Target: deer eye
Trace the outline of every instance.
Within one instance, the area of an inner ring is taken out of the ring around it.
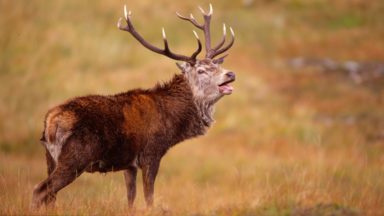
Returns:
[[[197,72],[199,73],[197,74],[202,74],[206,73],[206,71],[201,69],[200,68]]]

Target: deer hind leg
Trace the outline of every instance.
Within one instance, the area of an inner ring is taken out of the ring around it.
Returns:
[[[70,168],[61,166],[59,165],[51,174],[49,177],[38,185],[36,187],[33,193],[33,207],[38,208],[43,204],[47,206],[53,206],[56,199],[56,195],[58,191],[66,186],[75,180],[83,171],[74,170]]]
[[[46,156],[47,168],[48,176],[51,175],[51,174],[54,170],[56,166],[56,164],[53,158],[49,152],[50,151],[46,150]]]
[[[38,208],[42,203],[54,203],[56,199],[56,196],[53,194],[48,195],[43,198],[39,198],[42,200],[38,201],[37,200],[39,195],[37,194],[42,194],[45,189],[46,191],[48,186],[49,187],[51,180],[49,177],[50,177],[52,173],[55,169],[56,165],[56,163],[51,155],[47,149],[46,152],[46,156],[47,168],[48,178],[35,187],[35,189],[33,193],[33,206],[34,208]]]
[[[47,206],[53,206],[56,199],[57,192],[74,181],[77,177],[81,175],[89,162],[87,159],[86,155],[82,154],[81,153],[83,145],[75,139],[71,139],[64,145],[60,155],[59,160],[55,164],[54,169],[49,168],[49,164],[53,161],[47,156],[48,164],[48,172],[51,172],[46,180],[45,180],[36,186],[33,192],[32,205],[33,208],[38,208],[44,204]],[[81,154],[84,157],[80,157]]]

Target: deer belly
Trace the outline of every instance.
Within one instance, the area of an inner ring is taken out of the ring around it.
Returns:
[[[133,167],[131,166],[137,167],[137,161],[136,157],[130,160],[116,160],[118,161],[110,160],[100,160],[92,162],[87,166],[86,171],[87,172],[93,173],[94,172],[99,172],[103,173],[108,172],[118,171],[127,169],[129,167]]]

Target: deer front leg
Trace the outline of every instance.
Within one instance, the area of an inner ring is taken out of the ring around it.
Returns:
[[[154,187],[155,179],[159,168],[160,160],[155,160],[157,161],[151,161],[147,164],[142,167],[143,183],[144,194],[147,206],[148,207],[152,207],[153,203],[153,199]]]
[[[136,194],[136,184],[137,168],[132,166],[133,167],[129,167],[126,171],[125,169],[124,174],[127,191],[128,205],[130,209],[131,207],[132,209]]]

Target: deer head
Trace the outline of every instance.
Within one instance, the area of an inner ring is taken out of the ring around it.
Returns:
[[[229,84],[235,80],[235,73],[220,67],[227,55],[221,57],[215,58],[229,49],[234,44],[234,33],[232,28],[230,28],[231,36],[230,42],[225,46],[224,46],[226,39],[226,25],[223,23],[223,36],[220,42],[215,47],[211,47],[210,23],[213,11],[211,3],[208,14],[200,7],[199,8],[204,18],[204,23],[199,24],[191,13],[189,18],[185,17],[176,12],[177,16],[181,19],[191,22],[194,26],[203,31],[205,40],[205,49],[206,51],[205,58],[200,60],[196,58],[202,50],[202,45],[199,37],[195,30],[193,33],[197,40],[197,49],[190,57],[172,52],[169,47],[164,28],[162,29],[162,33],[164,45],[163,49],[157,47],[147,42],[135,29],[131,21],[131,11],[127,11],[126,5],[124,8],[124,12],[126,24],[124,27],[121,23],[122,18],[120,18],[117,25],[119,29],[128,32],[146,48],[154,52],[168,57],[175,60],[182,61],[184,62],[180,64],[178,62],[177,65],[181,70],[190,85],[195,97],[198,101],[202,101],[206,104],[213,104],[221,98],[222,96],[232,94],[233,88]]]

